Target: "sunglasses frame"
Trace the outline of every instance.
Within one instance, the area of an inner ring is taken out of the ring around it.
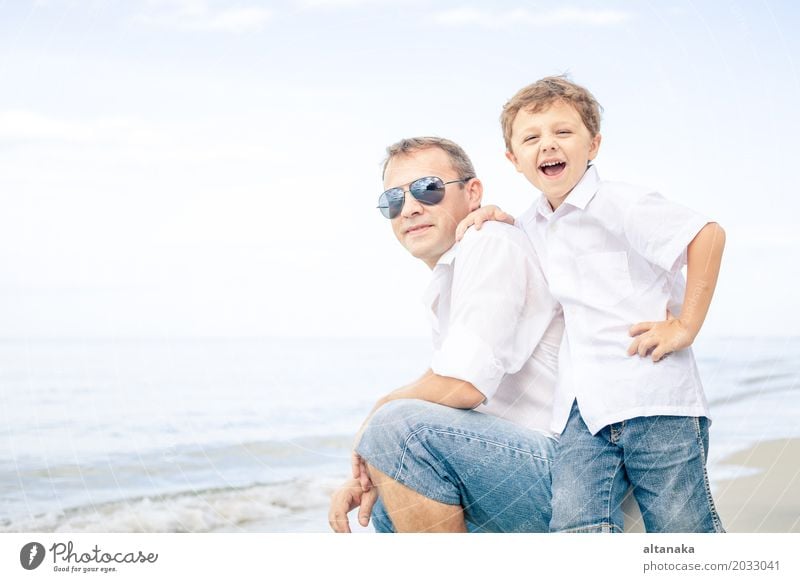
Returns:
[[[465,177],[460,179],[445,181],[437,176],[423,176],[410,182],[407,189],[399,187],[390,188],[382,193],[379,197],[377,208],[381,210],[381,214],[385,217],[391,220],[399,216],[405,203],[405,195],[409,193],[418,201],[422,204],[432,206],[438,204],[443,200],[446,188],[446,185],[454,183],[465,183],[474,178],[474,176]],[[413,186],[421,181],[431,179],[437,180],[442,184],[441,188],[437,188],[433,190],[426,189],[419,193],[415,193]],[[390,202],[389,193],[399,191],[403,194],[402,203],[396,211],[392,215],[392,206]],[[430,191],[441,192],[441,197],[437,200],[433,202],[425,200],[420,197]],[[381,202],[386,199],[385,205]]]

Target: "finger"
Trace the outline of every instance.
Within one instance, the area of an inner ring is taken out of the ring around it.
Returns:
[[[487,220],[486,217],[485,218],[483,214],[477,214],[474,219],[474,227],[476,230],[480,230],[483,223]]]
[[[514,217],[504,211],[500,210],[496,215],[497,220],[512,225],[514,224]]]
[[[337,533],[351,533],[351,531],[347,517],[347,514],[335,513],[329,516],[329,524],[333,531]]]
[[[377,491],[373,489],[362,497],[362,502],[359,511],[359,515],[358,519],[359,523],[362,527],[368,527],[373,507],[377,499]]]
[[[654,349],[651,355],[653,362],[657,362],[661,360],[668,355],[672,351],[660,344],[656,349]]]
[[[640,340],[640,338],[636,338],[630,345],[628,348],[627,353],[630,357],[637,353]]]
[[[648,355],[652,349],[658,346],[660,342],[658,338],[652,335],[643,336],[639,344],[638,350],[638,354],[643,357]]]
[[[457,227],[456,232],[456,240],[460,241],[471,224],[472,224],[473,218],[470,214],[461,221]]]
[[[363,492],[369,492],[372,488],[372,484],[371,479],[366,467],[366,464],[362,462],[359,480]]]
[[[655,324],[655,322],[641,322],[634,325],[629,328],[629,336],[633,337],[637,336],[650,330]]]
[[[334,532],[339,533],[350,533],[349,523],[347,518],[346,503],[343,503],[337,492],[332,498],[328,516],[329,525]]]
[[[361,466],[362,460],[360,456],[354,450],[351,454],[351,467],[352,477],[355,479],[359,479],[361,472]]]

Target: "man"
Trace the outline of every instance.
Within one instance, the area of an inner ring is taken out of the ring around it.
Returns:
[[[432,269],[432,280],[424,298],[431,312],[434,350],[430,369],[418,380],[381,397],[359,432],[353,456],[353,477],[332,496],[329,521],[335,532],[350,532],[346,512],[360,506],[359,521],[366,526],[371,512],[378,532],[547,531],[550,515],[550,465],[556,440],[548,431],[563,322],[560,310],[548,291],[536,257],[524,232],[496,222],[468,232],[460,243],[454,244],[457,224],[480,205],[483,188],[468,157],[458,145],[442,138],[411,138],[388,147],[383,177],[386,189],[378,203],[402,246]]]

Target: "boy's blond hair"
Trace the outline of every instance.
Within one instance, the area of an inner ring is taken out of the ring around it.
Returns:
[[[537,113],[556,102],[564,102],[573,106],[581,116],[583,122],[593,137],[599,133],[602,107],[587,89],[572,82],[565,75],[545,77],[521,89],[504,105],[500,120],[507,150],[511,152],[512,125],[517,114],[521,110]]]

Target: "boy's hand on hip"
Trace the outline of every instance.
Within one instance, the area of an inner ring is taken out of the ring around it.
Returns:
[[[642,358],[649,354],[654,362],[658,362],[670,353],[689,347],[693,341],[693,336],[680,319],[669,318],[665,321],[655,322],[641,322],[631,327],[629,331],[630,336],[635,337],[628,349],[628,355],[632,356],[638,353]]]

